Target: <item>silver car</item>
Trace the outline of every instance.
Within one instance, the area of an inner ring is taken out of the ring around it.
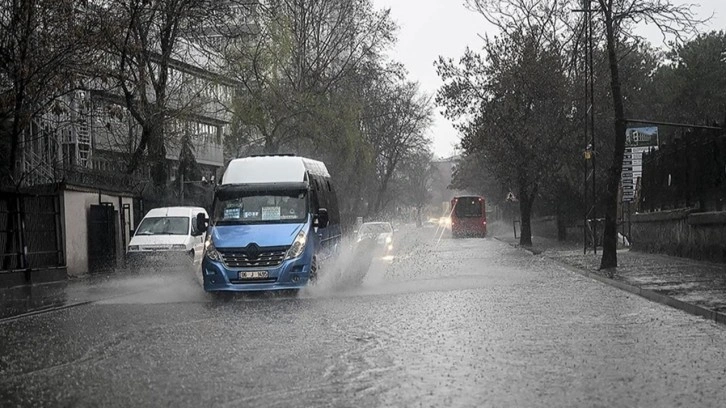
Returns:
[[[362,224],[357,231],[356,236],[356,242],[360,243],[366,241],[368,241],[374,244],[376,250],[388,254],[393,250],[393,239],[394,229],[389,222],[368,222]]]

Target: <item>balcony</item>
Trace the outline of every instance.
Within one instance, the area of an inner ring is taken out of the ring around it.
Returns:
[[[221,145],[214,143],[208,143],[204,144],[200,143],[194,143],[193,146],[195,159],[199,163],[208,165],[221,167],[224,163],[223,152],[223,148]],[[179,160],[180,146],[175,145],[173,146],[167,146],[166,158],[170,160]]]

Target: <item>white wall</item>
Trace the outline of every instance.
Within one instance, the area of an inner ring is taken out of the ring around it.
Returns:
[[[73,191],[65,190],[63,195],[65,247],[67,271],[70,276],[78,276],[89,273],[88,262],[88,215],[90,206],[99,202],[99,195],[95,193]],[[119,208],[119,200],[117,196],[101,194],[101,202],[111,202],[119,215],[125,215],[126,225],[124,231],[120,231],[120,220],[116,220],[117,237],[116,238],[118,259],[122,258],[125,251],[122,242],[128,243],[130,238],[129,233],[129,222],[134,226],[133,213],[133,199],[129,197],[122,197],[122,204],[128,204],[132,207],[130,215],[123,214],[122,208]]]

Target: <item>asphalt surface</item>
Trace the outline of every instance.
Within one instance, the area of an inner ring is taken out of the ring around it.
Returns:
[[[394,257],[375,261],[361,284],[345,284],[332,272],[319,285],[294,297],[263,295],[216,300],[203,292],[191,275],[180,271],[148,271],[116,278],[72,283],[54,293],[59,300],[43,312],[4,320],[0,325],[0,406],[333,406],[603,406],[722,406],[726,396],[726,326],[639,297],[570,271],[552,259],[527,253],[495,239],[438,239],[435,228],[411,229],[398,233]]]

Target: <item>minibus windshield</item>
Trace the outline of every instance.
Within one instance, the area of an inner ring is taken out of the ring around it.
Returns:
[[[219,225],[232,224],[259,224],[282,223],[301,223],[307,219],[308,209],[308,202],[305,191],[294,190],[296,191],[267,191],[261,192],[251,191],[239,192],[232,194],[226,194],[222,197],[217,197],[214,208],[214,222]]]

